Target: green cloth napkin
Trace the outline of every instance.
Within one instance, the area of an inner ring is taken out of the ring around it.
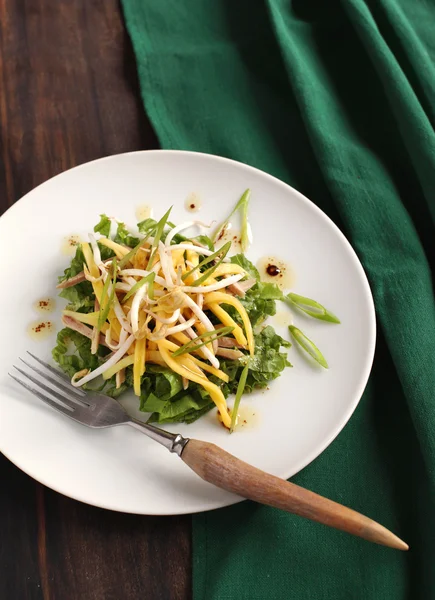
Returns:
[[[194,599],[398,600],[435,598],[435,517],[434,513],[435,453],[435,314],[431,269],[435,263],[435,2],[431,0],[123,0],[124,13],[136,54],[144,105],[164,148],[188,149],[223,155],[254,165],[290,183],[326,211],[349,237],[366,270],[374,293],[379,327],[378,344],[372,376],[359,406],[343,432],[319,458],[294,478],[297,483],[371,516],[403,537],[412,546],[409,554],[383,548],[279,511],[247,503],[193,517]]]

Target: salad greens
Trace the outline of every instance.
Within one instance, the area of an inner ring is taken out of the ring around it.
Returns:
[[[291,343],[280,336],[265,320],[276,313],[276,301],[281,301],[316,319],[339,324],[338,318],[316,301],[293,293],[284,295],[276,284],[262,282],[257,269],[243,253],[226,258],[231,246],[231,241],[217,249],[210,237],[203,235],[187,238],[178,232],[169,243],[178,245],[185,242],[203,247],[203,257],[192,267],[188,260],[182,276],[182,286],[173,290],[175,295],[187,285],[186,291],[197,287],[199,295],[203,284],[210,286],[210,281],[226,283],[219,265],[238,265],[241,276],[247,283],[244,294],[237,297],[239,304],[222,302],[231,325],[221,321],[206,305],[196,307],[215,328],[211,331],[198,329],[194,337],[175,340],[178,346],[170,342],[172,360],[195,360],[190,353],[204,352],[214,344],[226,342],[219,360],[219,371],[208,365],[205,375],[210,383],[218,387],[224,398],[236,393],[231,422],[231,432],[235,427],[238,407],[243,394],[265,388],[287,368],[292,366],[286,355]],[[153,260],[174,225],[168,221],[170,210],[159,221],[149,218],[138,224],[139,237],[130,232],[124,224],[103,215],[93,231],[104,237],[112,236],[113,242],[125,247],[118,261],[111,246],[96,242],[103,262],[99,265],[103,280],[97,284],[95,279],[82,277],[86,261],[82,246],[78,246],[70,265],[59,279],[61,297],[68,301],[67,309],[74,312],[82,323],[94,324],[93,335],[88,337],[80,331],[67,326],[58,333],[53,358],[71,379],[80,372],[92,373],[114,354],[98,341],[108,327],[113,309],[128,311],[143,292],[143,285],[149,283],[146,292],[152,315],[162,296],[162,280],[166,275],[162,259],[162,272],[148,272],[136,265],[141,249],[145,251],[145,264],[154,265]],[[144,370],[140,371],[140,410],[150,414],[149,421],[163,424],[177,422],[191,423],[216,406],[205,386],[193,380],[186,381],[182,370],[176,373],[155,349],[145,350],[146,339],[142,350],[146,359]],[[118,378],[115,365],[105,379],[84,383],[84,389],[98,389],[114,398],[131,388],[137,389],[136,350],[132,359],[124,358],[123,376]],[[232,215],[240,209],[242,217],[242,245],[246,248],[248,237],[247,210],[251,193],[248,189],[242,196],[228,219],[217,228],[214,240],[227,228]],[[313,359],[327,369],[327,362],[318,348],[300,329],[291,325],[289,329],[291,336]],[[244,326],[240,304],[246,312],[253,331],[253,346],[245,347],[230,336],[242,331]],[[156,321],[145,327],[156,348],[171,323],[170,318],[165,325]],[[137,278],[129,285],[126,278],[119,282],[120,272],[126,268]],[[173,294],[169,286],[162,299],[167,307]],[[95,285],[100,285],[102,305],[96,302]],[[121,296],[114,307],[115,293]],[[179,268],[174,261],[173,270]],[[195,271],[199,276],[191,278]]]
[[[59,296],[65,299],[69,302],[67,309],[79,312],[88,313],[94,311],[94,303],[95,299],[91,283],[85,280],[74,286],[62,289]],[[59,283],[69,279],[79,274],[83,271],[83,265],[85,261],[84,255],[81,246],[77,246],[76,254],[73,258],[69,267],[64,271],[64,275],[59,278]],[[108,248],[98,243],[101,255],[103,261],[113,256],[113,252]]]
[[[117,243],[132,247],[137,245],[141,241],[137,237],[130,233],[122,222],[117,222],[117,227],[116,234],[113,240]],[[94,233],[100,233],[102,236],[109,237],[112,225],[113,220],[104,214],[101,214],[99,223],[94,227]]]

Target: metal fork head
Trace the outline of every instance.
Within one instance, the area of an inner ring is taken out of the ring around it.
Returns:
[[[84,425],[95,428],[102,428],[114,426],[123,423],[128,423],[131,419],[117,401],[100,393],[92,392],[86,393],[82,389],[74,387],[61,373],[39,358],[28,352],[32,359],[41,365],[43,369],[20,358],[25,368],[14,366],[18,374],[9,373],[10,377],[55,410]]]

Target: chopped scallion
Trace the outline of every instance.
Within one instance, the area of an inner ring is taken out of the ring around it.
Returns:
[[[216,270],[223,261],[228,253],[231,247],[231,242],[227,242],[216,254],[220,255],[219,258],[215,264],[204,272],[199,278],[192,283],[192,286],[198,286],[205,282]]]
[[[116,257],[114,257],[111,264],[112,272],[112,280],[109,274],[107,276],[104,284],[101,298],[101,302],[98,321],[97,328],[99,333],[102,326],[106,321],[109,313],[112,306],[115,294],[115,288],[117,276],[117,261]],[[109,283],[112,283],[112,288],[110,294],[107,299],[107,302],[105,302],[106,297],[108,294]]]
[[[328,369],[328,364],[326,360],[321,352],[317,347],[301,330],[290,324],[289,329],[290,333],[296,342],[319,364],[326,369]]]
[[[213,261],[213,260],[218,259],[222,256],[222,261],[224,257],[225,258],[231,246],[231,242],[228,242],[218,250],[212,254],[206,257],[195,266],[191,270],[187,272],[182,276],[182,280],[184,281],[197,270]]]
[[[340,320],[332,313],[322,305],[315,300],[293,293],[289,293],[287,296],[283,297],[283,301],[290,305],[296,306],[297,308],[313,318],[327,322],[340,324]]]
[[[144,246],[147,241],[149,236],[147,236],[139,242],[128,254],[123,257],[119,263],[119,268],[122,269],[126,266],[128,262],[132,260],[139,250],[140,248]]]
[[[242,251],[245,252],[249,245],[249,237],[248,214],[248,207],[252,190],[247,189],[243,194],[226,220],[217,227],[212,238],[212,240],[215,244],[225,232],[230,222],[231,217],[240,209],[241,211],[242,224],[241,229],[241,241]]]
[[[123,299],[122,303],[124,303],[141,288],[144,284],[148,282],[149,283],[149,287],[153,288],[153,284],[155,276],[155,272],[151,272],[140,280],[134,285],[132,287]],[[151,296],[150,294],[150,298],[153,299]]]
[[[207,331],[199,335],[182,346],[172,354],[173,358],[189,352],[195,351],[203,346],[212,342],[218,339],[223,336],[225,336],[233,331],[234,327],[230,326],[227,326],[214,331]],[[205,341],[200,341],[205,339]],[[196,342],[201,342],[199,344]]]
[[[169,209],[156,225],[153,243],[152,243],[150,256],[148,264],[149,269],[152,265],[152,262],[157,249],[170,213],[172,209],[172,206]]]
[[[249,361],[243,369],[240,377],[236,393],[234,404],[232,411],[231,420],[230,433],[232,433],[236,425],[237,419],[237,415],[240,403],[246,384],[249,368]]]

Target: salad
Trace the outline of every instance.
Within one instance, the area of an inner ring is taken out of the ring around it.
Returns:
[[[70,377],[73,385],[102,392],[114,398],[131,388],[139,399],[141,411],[152,414],[148,421],[162,423],[182,422],[191,423],[216,406],[222,423],[232,432],[236,423],[238,406],[243,394],[266,387],[290,365],[285,349],[292,345],[263,322],[276,313],[276,300],[282,300],[312,316],[331,322],[340,321],[316,301],[294,294],[284,295],[276,284],[262,282],[254,265],[241,253],[230,256],[231,242],[219,245],[235,212],[240,212],[242,220],[240,240],[243,252],[249,243],[248,205],[250,194],[248,189],[242,196],[231,215],[209,235],[185,236],[194,228],[202,232],[207,226],[191,221],[175,225],[170,220],[170,208],[159,221],[149,218],[137,224],[138,234],[131,233],[123,223],[103,215],[86,242],[80,244],[70,265],[59,279],[60,296],[69,301],[62,318],[65,328],[58,332],[53,358]],[[321,366],[328,367],[324,357],[313,343],[298,328],[290,327],[290,334]],[[236,394],[233,410],[228,409],[226,400],[230,394]]]

